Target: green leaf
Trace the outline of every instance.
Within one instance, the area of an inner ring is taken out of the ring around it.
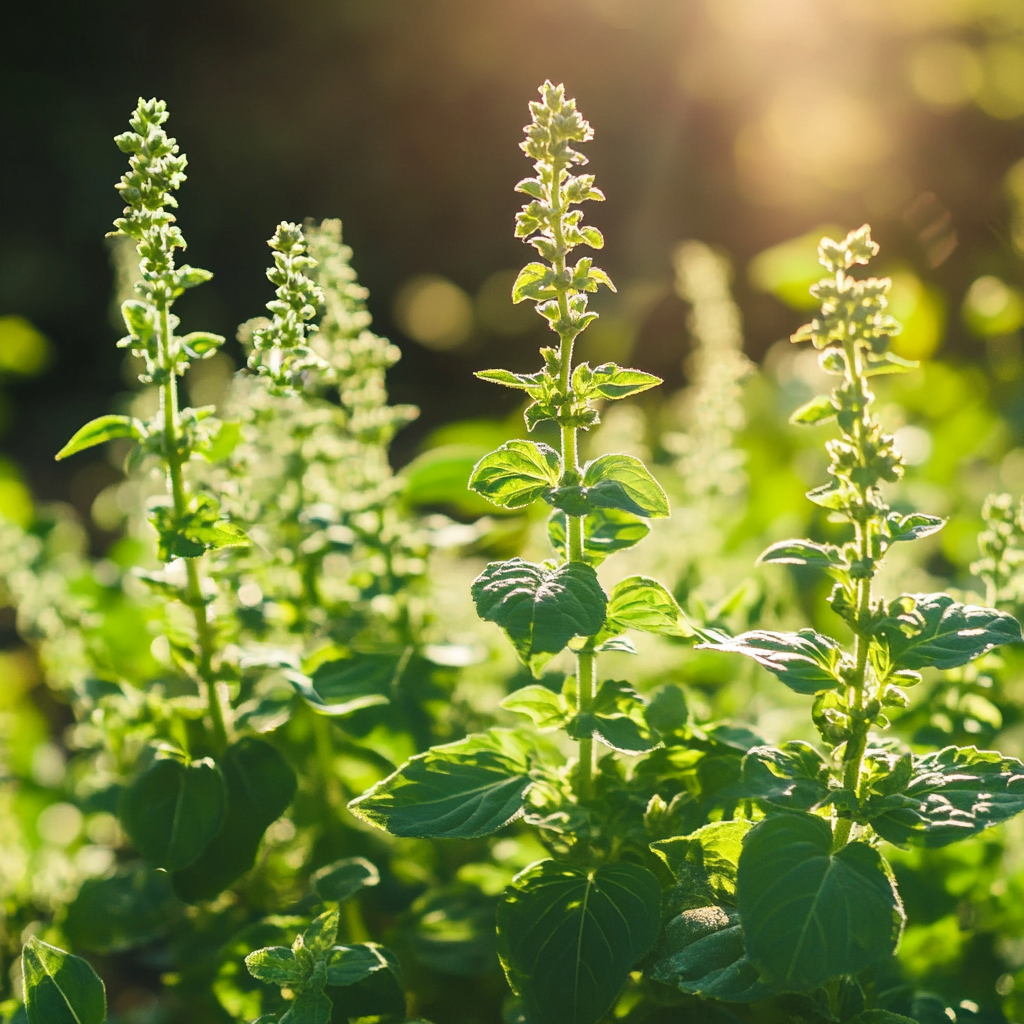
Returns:
[[[141,422],[129,416],[117,415],[105,415],[91,421],[79,429],[54,458],[60,460],[92,447],[117,438],[131,438],[138,441],[144,436]]]
[[[405,484],[403,495],[406,502],[413,507],[442,507],[456,511],[461,517],[474,518],[494,513],[494,505],[468,489],[467,482],[475,466],[487,448],[480,444],[459,443],[439,446],[423,453],[402,469],[401,478]]]
[[[339,907],[335,906],[315,918],[302,934],[301,941],[296,939],[295,949],[304,948],[316,959],[320,959],[336,942],[340,918],[340,912]]]
[[[388,697],[378,693],[367,693],[350,696],[337,702],[324,700],[320,693],[313,687],[313,681],[303,673],[287,668],[282,674],[310,708],[318,714],[331,717],[347,716],[366,708],[388,704],[390,701]]]
[[[781,749],[767,746],[756,747],[749,751],[743,760],[742,775],[743,790],[769,807],[784,810],[808,810],[825,798],[828,792],[828,768],[822,756],[810,745],[802,741],[790,741],[783,744]]]
[[[557,381],[544,371],[533,374],[520,374],[501,369],[490,369],[492,370],[477,371],[473,374],[480,379],[510,387],[526,391],[535,399],[539,398],[554,387]]]
[[[31,936],[22,948],[22,963],[25,1005],[29,1024],[103,1024],[106,1014],[106,997],[103,983],[87,961]]]
[[[517,731],[492,729],[455,742],[439,746],[417,755],[396,771],[349,804],[350,811],[361,819],[396,836],[423,838],[475,838],[491,834],[521,815],[523,811],[523,795],[528,785],[532,751],[527,741]]]
[[[588,463],[584,470],[583,485],[588,502],[595,507],[616,509],[647,518],[669,516],[669,506],[665,492],[639,459],[625,454],[608,454]]]
[[[612,554],[636,545],[648,535],[650,528],[646,522],[630,513],[614,509],[597,508],[584,517],[584,558],[590,564],[596,567]],[[548,535],[550,543],[562,560],[566,559],[566,515],[562,510],[555,510],[548,521]]]
[[[562,695],[554,693],[545,686],[534,684],[520,688],[501,701],[500,706],[515,713],[527,715],[539,730],[548,730],[564,726],[569,721],[572,712]]]
[[[539,302],[557,297],[557,293],[552,285],[555,279],[555,274],[551,267],[543,263],[535,262],[525,266],[519,273],[512,289],[512,301],[516,304],[528,299]]]
[[[797,693],[810,694],[834,688],[843,682],[839,671],[843,652],[837,642],[811,629],[803,629],[796,633],[786,633],[760,630],[752,631],[718,642],[701,644],[697,647],[744,655],[751,658],[776,676]]]
[[[942,750],[914,757],[911,777],[902,793],[869,799],[867,809],[873,829],[883,838],[894,843],[936,848],[964,839],[1024,811],[1024,762],[995,752],[949,746]]]
[[[625,753],[636,753],[649,751],[658,745],[659,741],[652,732],[645,718],[646,702],[628,683],[620,681],[602,680],[590,711],[574,716],[569,725],[568,732],[573,738],[580,739],[595,736],[613,749]]]
[[[332,1014],[333,1004],[323,991],[311,987],[298,992],[288,1010],[280,1019],[280,1024],[329,1024]]]
[[[160,505],[153,509],[150,518],[152,524],[158,535],[158,556],[164,563],[179,558],[199,558],[205,551],[249,545],[248,538],[242,529],[222,518],[219,503],[209,494],[199,494],[192,497],[191,507],[180,517],[171,505]]]
[[[641,371],[623,368],[612,362],[600,365],[592,370],[587,363],[580,363],[573,371],[573,390],[579,400],[585,400],[590,398],[621,399],[637,394],[663,383],[662,379],[654,375]]]
[[[887,1010],[875,1009],[863,1011],[850,1018],[847,1024],[920,1024],[917,1020]],[[941,1013],[944,1018],[949,1019],[946,1013]]]
[[[758,558],[758,563],[776,563],[814,566],[827,569],[839,568],[848,569],[849,565],[839,549],[831,545],[821,545],[804,539],[795,539],[777,542],[764,551]]]
[[[384,1017],[402,1020],[406,1013],[406,1000],[401,969],[393,953],[385,947],[369,943],[383,961],[383,966],[373,971],[361,980],[345,984],[343,992],[337,994],[339,1007],[343,1012],[341,1020],[368,1017]],[[328,980],[328,992],[332,984]]]
[[[318,897],[325,902],[343,903],[365,887],[372,887],[379,884],[380,876],[376,866],[362,856],[342,859],[319,869],[311,876],[311,884]]]
[[[245,957],[246,967],[252,976],[265,983],[286,987],[303,984],[309,972],[308,965],[298,959],[292,949],[281,946],[276,946],[253,951]]]
[[[885,641],[893,669],[956,668],[1003,644],[1020,642],[1022,638],[1020,624],[1012,615],[987,607],[960,604],[946,593],[903,595],[890,604],[890,617],[878,628],[878,633]]]
[[[713,822],[686,836],[677,836],[651,844],[651,849],[662,859],[678,881],[684,883],[695,877],[706,883],[715,900],[729,904],[735,904],[737,870],[744,837],[752,826],[751,822],[744,820]]]
[[[878,852],[862,842],[852,842],[832,854],[832,831],[826,820],[806,814],[785,813],[770,816],[748,832],[740,859],[737,880],[738,903],[748,954],[767,983],[789,991],[807,992],[840,975],[853,974],[890,956],[896,947],[905,917],[890,872]]]
[[[795,410],[789,418],[789,422],[794,425],[818,425],[826,423],[835,418],[838,411],[830,396],[817,396]]]
[[[606,622],[601,634],[616,635],[629,628],[667,636],[685,637],[692,636],[693,632],[674,597],[656,580],[643,576],[630,576],[616,584],[609,596]]]
[[[594,1024],[605,1015],[635,965],[653,945],[659,929],[660,887],[653,873],[632,863],[609,864],[589,871],[546,860],[528,868],[515,878],[497,912],[499,955],[512,989],[522,997],[530,1024]]]
[[[182,346],[191,358],[205,359],[215,354],[224,343],[226,339],[222,336],[208,332],[192,332],[179,339]]]
[[[380,951],[381,947],[374,943],[362,943],[353,945],[337,945],[331,949],[327,962],[327,984],[336,987],[345,987],[359,983],[374,973],[388,967],[388,962]]]
[[[186,765],[175,759],[156,760],[123,793],[119,814],[125,829],[139,853],[153,865],[171,871],[180,870],[195,862],[217,832],[224,814],[225,800],[224,781],[216,765],[208,757]]]
[[[546,660],[542,655],[559,653],[573,637],[595,635],[604,623],[608,599],[599,584],[594,568],[584,563],[567,563],[552,570],[514,557],[510,561],[490,563],[472,585],[471,590],[478,614],[484,620],[494,622],[503,629],[524,663],[535,669]]]
[[[667,922],[649,971],[653,979],[675,987],[685,993],[732,1002],[751,1002],[768,997],[773,992],[760,980],[758,972],[746,953],[743,932],[737,911],[714,906],[687,909]]]
[[[888,515],[885,525],[892,541],[908,541],[927,537],[941,530],[946,525],[946,519],[921,513],[913,513],[903,516],[895,512]]]
[[[227,786],[227,807],[219,830],[198,860],[188,868],[173,875],[174,889],[186,903],[212,899],[253,866],[263,834],[268,826],[285,812],[295,794],[297,783],[295,773],[281,754],[268,742],[249,736],[238,740],[227,749],[220,763]]]
[[[525,508],[557,484],[561,473],[561,461],[557,452],[548,445],[525,440],[511,440],[480,460],[473,469],[468,486],[474,491],[500,507],[511,509]]]

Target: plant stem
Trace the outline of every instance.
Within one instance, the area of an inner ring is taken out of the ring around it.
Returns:
[[[172,339],[167,304],[165,300],[160,305],[160,332],[159,336],[161,365],[167,376],[161,387],[161,400],[164,416],[164,448],[175,514],[179,519],[189,511],[179,444],[177,377],[175,370],[171,343]],[[214,632],[207,615],[207,605],[202,593],[197,559],[186,558],[186,603],[192,609],[195,625],[199,658],[198,673],[205,686],[208,710],[213,730],[214,744],[219,754],[227,746],[227,733],[223,711],[217,689],[217,680],[212,664],[215,641]]]

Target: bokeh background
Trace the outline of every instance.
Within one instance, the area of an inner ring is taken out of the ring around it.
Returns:
[[[905,355],[979,366],[1013,448],[1024,431],[1024,292],[1024,2],[1013,0],[594,0],[183,0],[172,7],[115,0],[89,4],[44,1],[7,6],[4,15],[5,56],[0,68],[0,428],[0,505],[15,515],[29,488],[41,499],[71,501],[84,515],[119,471],[104,461],[55,464],[51,456],[83,420],[123,404],[131,383],[115,341],[116,258],[103,236],[121,207],[113,188],[125,160],[112,142],[140,94],[164,97],[172,112],[170,129],[189,156],[189,180],[179,195],[189,262],[214,270],[215,280],[181,302],[185,329],[211,329],[233,338],[237,324],[259,313],[268,297],[266,241],[278,220],[340,215],[379,330],[398,342],[405,356],[389,379],[394,400],[419,404],[423,415],[398,438],[394,459],[407,462],[445,421],[508,414],[519,399],[473,379],[471,370],[494,364],[532,370],[545,333],[539,319],[507,300],[512,275],[528,254],[510,231],[519,200],[511,188],[529,169],[517,145],[529,100],[544,77],[564,82],[598,133],[587,153],[609,202],[587,213],[608,240],[600,261],[620,286],[583,342],[583,358],[628,360],[664,376],[671,389],[685,384],[686,306],[673,290],[672,253],[681,240],[696,237],[722,249],[733,261],[749,356],[757,361],[806,317],[806,285],[817,276],[812,241],[824,226],[840,231],[870,220],[884,253],[879,269],[895,275],[894,311],[908,326],[897,347]],[[199,401],[233,368],[226,357],[192,385]]]

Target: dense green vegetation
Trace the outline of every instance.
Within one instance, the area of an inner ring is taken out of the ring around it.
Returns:
[[[326,1024],[343,1020],[595,1024],[603,1020],[889,1024],[1019,1020],[1024,1012],[1019,818],[1024,802],[1018,683],[1024,523],[1012,495],[985,492],[1019,465],[973,371],[907,359],[890,347],[901,326],[887,308],[891,282],[858,273],[879,252],[867,226],[819,244],[818,316],[759,369],[746,360],[725,257],[696,241],[676,250],[677,291],[692,307],[692,385],[674,400],[656,398],[659,378],[639,368],[576,359],[578,337],[598,318],[587,303],[611,278],[574,249],[605,244],[577,207],[606,197],[580,168],[592,131],[562,87],[544,83],[521,147],[533,164],[514,232],[537,251],[512,284],[512,302],[532,304],[556,337],[537,372],[481,369],[481,379],[523,392],[527,440],[501,421],[454,424],[398,476],[389,466],[388,445],[416,410],[388,404],[384,380],[399,351],[374,333],[338,221],[279,224],[270,241],[272,300],[238,331],[249,361],[212,406],[185,406],[182,388],[226,340],[203,329],[179,334],[175,302],[212,276],[177,259],[186,245],[173,213],[186,168],[160,100],[141,101],[118,145],[128,159],[114,235],[138,255],[138,279],[121,304],[127,354],[143,388],[130,409],[89,421],[57,458],[105,444],[128,473],[113,497],[125,519],[120,539],[95,559],[73,514],[42,503],[0,526],[0,583],[22,639],[4,654],[0,867],[5,1020],[43,1024],[166,1021]]]

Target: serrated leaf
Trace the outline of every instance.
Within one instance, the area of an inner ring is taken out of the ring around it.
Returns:
[[[843,652],[837,642],[811,629],[803,629],[796,633],[786,633],[760,630],[752,631],[718,642],[699,644],[698,648],[741,654],[751,658],[778,677],[785,684],[798,693],[811,694],[834,688],[843,682],[839,669]]]
[[[617,509],[647,518],[669,516],[668,501],[664,491],[640,460],[625,454],[608,454],[588,463],[584,470],[583,483],[589,502],[596,507]]]
[[[599,686],[590,711],[576,715],[569,724],[568,731],[573,738],[578,739],[594,736],[613,749],[625,753],[637,753],[649,751],[658,745],[659,741],[653,734],[645,718],[646,702],[627,682],[604,679]]]
[[[622,510],[598,508],[584,518],[584,558],[590,564],[596,567],[612,554],[636,545],[650,533],[650,526],[642,519]],[[548,521],[548,536],[553,548],[562,559],[566,559],[566,515],[562,510],[555,510]]]
[[[851,842],[832,854],[832,830],[825,820],[808,814],[784,813],[770,816],[748,832],[740,858],[737,879],[737,898],[748,954],[767,983],[788,991],[808,992],[836,976],[851,975],[892,955],[900,936],[905,916],[890,873],[878,852],[863,842]]]
[[[331,950],[327,962],[327,985],[335,987],[346,987],[359,983],[378,971],[388,968],[388,962],[382,954],[381,949],[376,943],[361,943],[352,945],[336,945]]]
[[[318,897],[325,902],[343,903],[365,887],[372,887],[379,884],[380,876],[377,867],[364,857],[351,857],[342,859],[319,869],[311,876],[311,884]]]
[[[606,622],[602,633],[613,635],[632,629],[668,636],[683,637],[693,636],[693,632],[675,599],[662,584],[651,578],[643,576],[630,576],[617,583],[609,595]]]
[[[280,946],[274,946],[254,951],[245,956],[245,965],[251,975],[260,981],[284,987],[298,985],[305,981],[309,970],[296,956],[291,948]]]
[[[993,608],[961,604],[945,593],[904,595],[892,603],[902,608],[902,613],[887,620],[879,629],[879,634],[885,641],[893,669],[915,670],[932,667],[946,670],[961,666],[1000,645],[1021,642],[1021,624],[1011,615]]]
[[[667,922],[649,970],[653,979],[675,987],[684,993],[731,1002],[751,1002],[768,997],[773,992],[760,980],[758,972],[746,953],[742,928],[737,911],[712,905],[684,911]]]
[[[561,461],[557,452],[546,444],[539,444],[526,440],[511,440],[480,460],[473,469],[468,484],[469,488],[500,507],[511,509],[524,508],[539,498],[549,489],[557,485],[561,472]]]
[[[519,273],[513,286],[512,293],[512,303],[519,303],[527,299],[538,302],[544,301],[557,297],[557,292],[552,286],[555,276],[551,267],[543,263],[533,262],[525,266]]]
[[[588,364],[582,363],[575,368],[573,375],[573,389],[578,399],[599,398],[614,400],[625,398],[640,393],[663,383],[662,379],[654,375],[634,369],[623,368],[612,362],[602,364],[591,370]]]
[[[562,696],[541,685],[533,684],[516,690],[502,701],[500,706],[515,713],[526,715],[538,729],[542,731],[561,727],[566,724],[571,716],[571,712]]]
[[[758,558],[758,563],[775,563],[805,565],[829,569],[837,568],[848,569],[849,565],[839,549],[831,545],[821,545],[804,539],[794,539],[777,542],[766,549]]]
[[[144,435],[142,424],[132,417],[120,415],[105,415],[92,420],[79,429],[55,457],[58,461],[92,447],[117,438],[129,438],[139,441]]]
[[[418,755],[349,804],[350,811],[363,820],[396,836],[423,838],[475,838],[493,833],[522,814],[524,793],[529,783],[532,752],[528,742],[517,733],[509,730],[492,729],[456,742],[439,746]]]
[[[195,862],[217,832],[224,814],[226,796],[224,782],[219,770],[212,760],[205,758],[186,765],[175,759],[157,760],[138,777],[123,794],[119,815],[125,829],[139,853],[154,866],[171,871],[180,870]]]
[[[889,842],[933,848],[941,847],[968,837],[1009,819],[1024,810],[1024,762],[997,752],[950,746],[939,751],[914,757],[911,778],[900,794],[868,800],[867,813],[876,832]]]
[[[643,867],[628,863],[609,864],[590,871],[547,860],[528,868],[515,878],[497,912],[499,954],[511,987],[522,999],[531,1024],[594,1024],[605,1015],[634,966],[652,946],[658,934],[660,911],[660,888],[654,875]]]
[[[30,936],[22,949],[22,966],[26,1015],[30,1024],[103,1024],[106,1016],[106,997],[103,983],[87,961]]]
[[[220,829],[195,863],[173,875],[174,889],[185,902],[195,902],[213,898],[253,866],[263,834],[268,826],[284,813],[291,802],[297,786],[295,773],[280,752],[266,741],[248,735],[229,746],[220,762],[227,788],[227,805]]]
[[[808,810],[825,798],[828,792],[828,769],[822,756],[809,744],[799,741],[788,741],[779,748],[764,746],[752,748],[743,759],[742,782],[743,790],[771,808],[786,810]]]
[[[737,870],[744,837],[752,826],[751,822],[744,820],[713,822],[686,836],[678,836],[652,843],[651,848],[666,864],[678,881],[685,882],[696,876],[706,883],[715,900],[728,904],[735,904]]]
[[[484,620],[494,622],[503,629],[525,664],[536,665],[539,655],[559,653],[573,637],[595,635],[604,623],[607,601],[593,568],[585,563],[567,563],[552,570],[516,557],[508,561],[491,563],[473,583],[471,590],[478,614]]]
[[[789,418],[790,423],[796,425],[818,425],[826,423],[835,418],[838,411],[830,396],[817,396],[794,411]]]
[[[533,374],[520,374],[501,369],[491,369],[482,371],[477,371],[473,374],[480,379],[525,391],[535,398],[542,396],[548,388],[553,388],[557,382],[550,375],[543,371]]]

